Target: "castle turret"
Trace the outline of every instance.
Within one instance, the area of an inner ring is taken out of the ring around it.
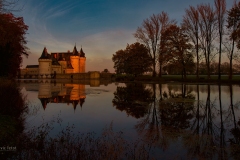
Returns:
[[[79,72],[81,73],[85,73],[85,69],[86,61],[85,53],[83,51],[81,47],[80,54],[80,62],[79,60],[80,64],[79,69],[80,67]]]
[[[75,44],[73,51],[73,55],[70,56],[71,66],[72,64],[73,69],[73,73],[79,73],[79,65],[80,59],[79,61],[80,58]]]
[[[41,56],[38,60],[39,64],[39,78],[50,78],[51,76],[51,70],[52,60],[50,54],[49,55],[45,46],[44,48]]]

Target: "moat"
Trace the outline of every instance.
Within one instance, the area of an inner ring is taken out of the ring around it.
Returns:
[[[240,102],[239,98],[240,90],[240,85],[187,84],[176,83],[156,84],[128,83],[113,83],[96,86],[67,82],[54,82],[44,81],[36,83],[32,81],[19,82],[20,89],[27,97],[30,111],[26,119],[26,130],[30,129],[35,126],[40,126],[44,123],[49,123],[53,128],[49,134],[53,137],[70,125],[76,126],[72,130],[75,135],[80,135],[80,133],[93,133],[97,137],[101,135],[104,129],[110,126],[113,132],[121,132],[124,140],[133,144],[137,141],[138,143],[148,146],[148,156],[158,159],[160,158],[169,159],[195,159],[208,158],[213,159],[228,158],[235,159],[239,156],[240,130],[240,113],[239,108]]]

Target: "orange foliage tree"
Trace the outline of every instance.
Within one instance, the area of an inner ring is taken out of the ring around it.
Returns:
[[[25,45],[27,44],[26,40],[24,36],[25,35],[28,28],[27,24],[26,26],[22,17],[15,17],[13,14],[9,13],[3,13],[5,14],[0,14],[0,57],[0,76],[11,77],[16,77],[18,71],[20,67],[22,60],[22,55],[24,55],[28,56],[27,51],[26,53],[27,48]]]

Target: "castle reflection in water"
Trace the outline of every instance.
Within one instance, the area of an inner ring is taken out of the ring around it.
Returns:
[[[71,81],[59,82],[55,80],[27,80],[21,81],[20,86],[21,84],[20,88],[25,88],[27,92],[28,91],[33,91],[38,92],[38,97],[41,102],[43,109],[45,110],[49,102],[50,103],[63,103],[72,104],[74,111],[78,105],[82,107],[84,103],[86,98],[85,85],[89,85],[91,87],[99,87],[101,83],[100,80],[96,80],[81,81],[75,82]]]

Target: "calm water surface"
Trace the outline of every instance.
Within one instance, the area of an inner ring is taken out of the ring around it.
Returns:
[[[169,83],[165,84],[119,83],[114,83],[102,85],[98,82],[87,85],[81,83],[41,81],[22,81],[20,84],[21,91],[27,96],[30,111],[27,117],[26,122],[27,129],[46,123],[50,124],[54,127],[50,136],[54,136],[68,125],[75,125],[74,131],[76,134],[94,132],[97,136],[101,135],[103,129],[111,126],[114,132],[122,132],[124,139],[131,142],[138,141],[150,145],[150,157],[169,159],[175,158],[203,159],[207,158],[214,159],[224,158],[237,159],[239,155],[239,150],[236,150],[240,143],[240,113],[239,109],[240,101],[240,85],[193,84]]]

